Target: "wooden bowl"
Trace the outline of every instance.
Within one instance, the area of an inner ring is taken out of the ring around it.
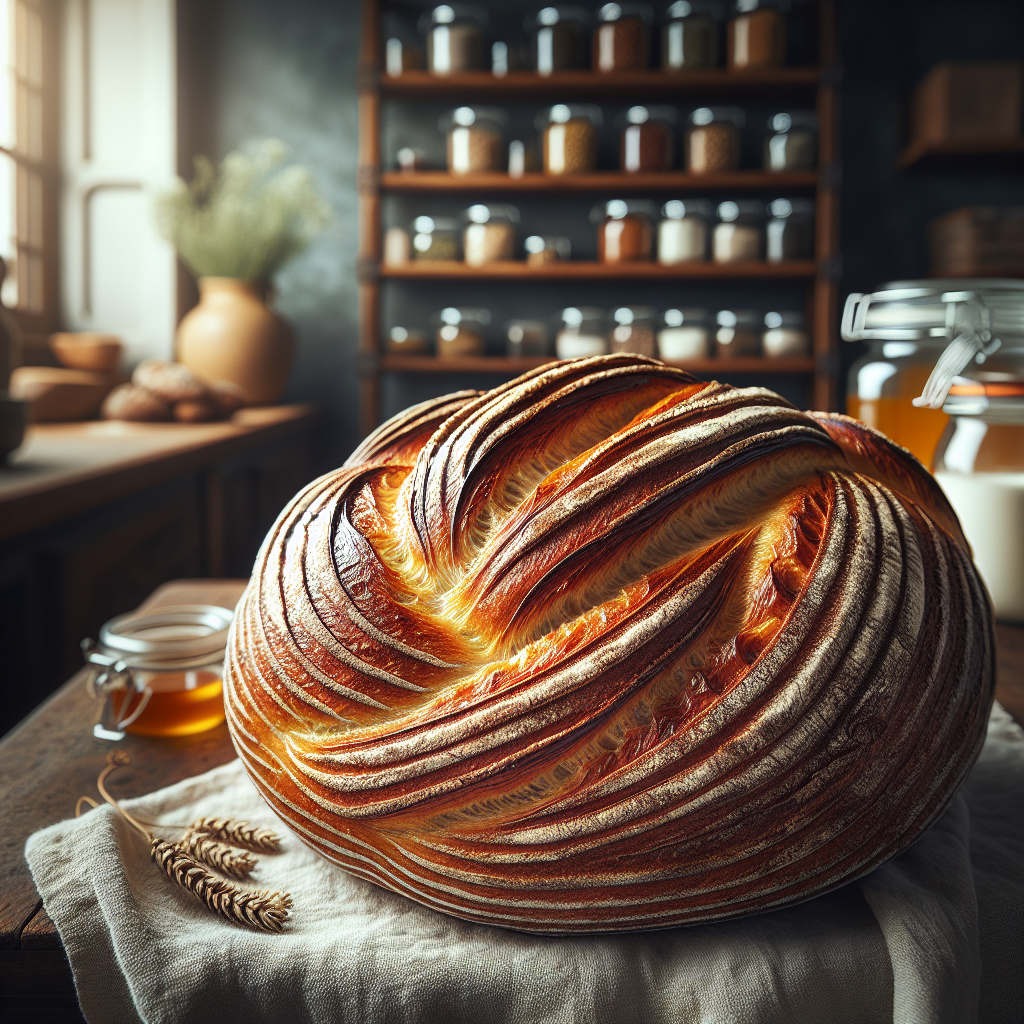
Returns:
[[[118,366],[123,350],[123,344],[117,336],[93,332],[60,332],[50,335],[49,346],[63,366],[77,369],[96,371],[112,371]]]
[[[49,367],[23,366],[14,370],[11,376],[10,396],[31,403],[31,421],[36,422],[74,421],[94,418],[104,398],[118,382],[117,374]]]
[[[24,401],[0,394],[0,462],[4,461],[8,455],[14,451],[21,445],[29,414],[29,404]]]

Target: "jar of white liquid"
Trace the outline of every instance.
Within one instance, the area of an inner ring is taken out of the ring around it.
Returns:
[[[608,351],[608,339],[604,311],[591,307],[567,307],[562,312],[561,317],[562,327],[556,338],[556,354],[560,359],[564,359],[605,355]]]
[[[711,220],[713,209],[711,202],[704,199],[679,200],[675,199],[665,203],[662,209],[662,219],[658,226],[657,250],[659,264],[670,265],[690,261],[704,261],[707,257],[708,224]]]
[[[663,313],[664,326],[657,335],[658,352],[661,359],[668,361],[679,361],[708,359],[711,333],[711,324],[708,310],[700,308],[672,308]]]
[[[934,474],[954,508],[973,553],[974,560],[991,597],[997,618],[1024,623],[1024,380],[973,380],[957,377],[942,409],[952,418],[935,453]]]

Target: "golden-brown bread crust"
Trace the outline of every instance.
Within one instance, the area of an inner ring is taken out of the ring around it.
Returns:
[[[805,900],[871,870],[912,843],[943,811],[979,752],[994,691],[993,632],[987,599],[952,511],[931,478],[907,452],[847,417],[801,413],[770,391],[704,383],[652,360],[624,355],[551,364],[485,394],[465,392],[412,408],[371,435],[341,469],[314,482],[291,501],[266,539],[231,633],[225,675],[226,714],[235,745],[258,789],[303,841],[348,870],[444,912],[505,927],[551,933],[635,930],[733,917]]]
[[[101,411],[102,418],[110,420],[121,420],[143,422],[159,422],[171,420],[171,408],[169,404],[150,390],[135,383],[127,382],[116,387],[104,400]]]

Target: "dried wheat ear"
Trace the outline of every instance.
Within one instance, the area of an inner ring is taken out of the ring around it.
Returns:
[[[246,890],[212,872],[216,871],[239,880],[247,879],[258,861],[247,850],[277,852],[281,839],[270,830],[255,827],[245,821],[204,817],[187,827],[181,840],[175,843],[157,837],[139,820],[123,809],[105,788],[105,779],[117,768],[130,763],[130,758],[121,750],[111,754],[97,781],[98,791],[125,819],[149,840],[151,857],[170,879],[188,891],[210,910],[233,922],[267,932],[282,932],[292,904],[290,894],[263,890]],[[80,813],[83,802],[98,806],[89,797],[78,800],[76,816]]]

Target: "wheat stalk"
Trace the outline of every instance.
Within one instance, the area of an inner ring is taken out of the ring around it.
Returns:
[[[217,841],[206,835],[189,830],[177,844],[181,850],[197,861],[224,874],[240,880],[246,879],[257,864],[256,859],[247,852],[240,852],[225,844]]]
[[[247,891],[214,875],[177,845],[153,836],[150,850],[152,858],[173,881],[190,892],[210,909],[222,916],[241,924],[264,931],[281,932],[292,902],[288,894],[263,891]]]
[[[253,826],[247,821],[235,821],[223,818],[204,817],[189,825],[191,831],[205,834],[213,838],[234,846],[261,852],[277,852],[281,839],[273,831]]]

